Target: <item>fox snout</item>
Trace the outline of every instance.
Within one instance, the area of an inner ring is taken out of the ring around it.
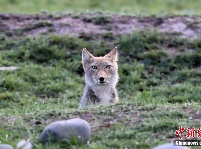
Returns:
[[[99,73],[98,71],[96,78],[95,77],[96,81],[94,82],[97,82],[99,84],[106,84],[108,81],[108,74],[106,72],[102,71],[100,71]]]
[[[107,82],[105,78],[104,77],[100,77],[98,81],[98,84],[107,84]]]
[[[115,77],[111,75],[113,74],[111,74],[102,70],[90,70],[86,72],[85,75],[85,76],[87,80],[92,80],[90,81],[94,83],[92,84],[101,84],[99,85],[103,84],[102,85],[110,83],[112,77]]]
[[[104,79],[106,79],[104,77],[100,77],[99,80],[100,83],[104,83]]]

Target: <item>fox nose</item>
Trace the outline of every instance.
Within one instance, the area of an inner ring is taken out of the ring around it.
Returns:
[[[100,77],[99,79],[102,83],[104,81],[104,77]]]

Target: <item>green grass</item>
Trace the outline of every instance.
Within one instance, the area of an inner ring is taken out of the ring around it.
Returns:
[[[60,11],[67,12],[80,12],[95,11],[99,10],[103,11],[119,13],[127,13],[131,14],[135,13],[140,14],[157,14],[168,13],[191,14],[197,14],[199,15],[201,11],[199,6],[201,5],[201,1],[199,0],[163,0],[165,1],[157,0],[134,0],[136,1],[130,0],[110,0],[106,1],[92,0],[94,1],[89,0],[85,0],[81,1],[77,0],[72,1],[70,0],[42,0],[44,1],[36,0],[32,1],[20,0],[1,0],[0,3],[0,12],[3,13],[7,12],[18,13],[37,13],[43,11],[43,12],[47,11],[52,12]]]
[[[90,39],[85,40],[74,37],[50,35],[37,38],[18,37],[14,40],[4,35],[1,35],[0,46],[0,66],[15,66],[20,68],[16,71],[10,72],[0,72],[0,143],[7,143],[14,146],[20,139],[31,139],[36,148],[42,148],[39,138],[44,127],[53,121],[79,117],[83,118],[90,122],[92,126],[92,137],[89,144],[80,146],[71,144],[71,148],[91,148],[95,149],[112,148],[150,148],[162,143],[168,142],[173,138],[178,138],[174,134],[181,124],[184,128],[191,127],[200,128],[200,122],[201,84],[201,69],[200,40],[190,40],[177,38],[154,31],[136,31],[131,35],[116,37],[108,33],[107,38],[112,38],[112,40],[101,41]],[[77,110],[79,102],[83,92],[84,86],[84,82],[83,71],[81,63],[81,50],[84,46],[96,55],[103,55],[111,50],[116,45],[119,49],[119,71],[120,79],[118,85],[118,90],[120,101],[118,104],[106,107],[99,107],[81,111]],[[168,52],[169,47],[175,47],[179,53],[174,55]],[[61,148],[60,144],[53,144],[48,148]],[[191,52],[187,51],[191,48]]]

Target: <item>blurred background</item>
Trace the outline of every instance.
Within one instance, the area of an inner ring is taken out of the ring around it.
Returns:
[[[117,13],[136,14],[164,14],[168,13],[187,14],[195,14],[199,15],[201,11],[200,7],[201,5],[201,0],[0,0],[0,13],[33,13],[46,12],[44,11],[51,12],[83,12],[100,11]]]

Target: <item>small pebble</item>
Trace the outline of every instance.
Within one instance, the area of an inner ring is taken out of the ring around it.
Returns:
[[[0,149],[12,149],[14,148],[10,145],[6,144],[0,144]]]
[[[18,69],[17,67],[11,66],[9,67],[0,67],[0,71],[14,71]]]
[[[31,143],[31,142],[24,140],[22,140],[17,143],[17,148],[22,149],[32,149],[33,147]]]

